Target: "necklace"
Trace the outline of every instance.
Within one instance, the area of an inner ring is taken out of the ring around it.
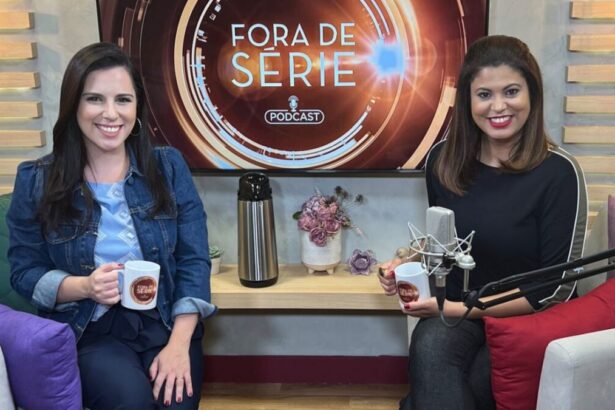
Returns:
[[[98,183],[112,183],[120,181],[124,179],[127,173],[129,166],[129,162],[128,155],[125,155],[121,165],[113,161],[104,161],[101,157],[97,162],[97,166],[92,166],[92,161],[88,161],[84,168],[84,179],[89,182]],[[94,171],[96,167],[99,171]]]

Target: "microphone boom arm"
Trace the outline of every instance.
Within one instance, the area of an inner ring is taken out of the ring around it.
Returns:
[[[495,282],[488,283],[479,290],[470,292],[467,296],[464,301],[465,306],[469,308],[475,307],[482,310],[492,307],[556,285],[564,284],[582,279],[615,269],[615,263],[610,263],[601,267],[585,271],[583,266],[603,259],[607,259],[615,256],[615,248],[577,259],[570,262],[563,263],[549,267],[514,275]],[[490,291],[496,293],[514,288],[518,285],[535,279],[547,274],[569,270],[574,269],[577,273],[560,278],[541,283],[523,290],[496,298],[482,303],[479,299],[485,292]]]

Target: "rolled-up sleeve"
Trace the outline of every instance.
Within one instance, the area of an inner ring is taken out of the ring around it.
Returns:
[[[11,284],[17,293],[29,300],[39,309],[49,311],[54,310],[58,287],[67,273],[59,271],[53,271],[55,267],[49,256],[41,225],[37,217],[38,202],[37,197],[42,191],[42,176],[34,161],[28,161],[19,165],[10,206],[6,216],[6,220],[9,230],[9,243],[8,256],[11,272]]]
[[[210,274],[211,264],[208,251],[208,239],[206,221],[206,213],[193,181],[189,168],[179,152],[175,149],[167,148],[164,153],[172,168],[171,183],[175,194],[177,206],[177,242],[174,255],[176,261],[175,284],[172,313],[173,318],[179,314],[198,312],[203,319],[216,312],[216,307],[211,304]]]
[[[200,317],[205,318],[211,315],[216,312],[216,306],[201,299],[189,297],[185,297],[174,303],[172,310],[172,317],[182,314],[187,314],[198,313]]]
[[[56,304],[57,296],[60,286],[63,280],[71,274],[61,270],[51,270],[42,276],[40,280],[36,284],[34,288],[32,299],[36,305],[45,307],[49,310],[62,310],[62,306],[71,305],[75,303],[61,304]]]

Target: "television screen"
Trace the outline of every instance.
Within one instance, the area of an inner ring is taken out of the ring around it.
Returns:
[[[149,130],[157,142],[174,146],[182,151],[194,171],[244,170],[301,171],[306,170],[416,170],[421,166],[430,147],[447,134],[458,72],[468,45],[487,32],[487,0],[98,0],[101,40],[117,43],[130,55],[143,77],[150,113]]]

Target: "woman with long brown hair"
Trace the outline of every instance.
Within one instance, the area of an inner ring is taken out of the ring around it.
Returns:
[[[33,303],[41,315],[71,325],[76,337],[84,406],[93,409],[137,408],[141,409],[158,408],[162,405],[188,409],[198,409],[202,376],[202,319],[216,311],[210,303],[209,277],[210,273],[205,212],[186,164],[178,151],[169,147],[153,148],[149,140],[146,103],[141,79],[129,59],[117,45],[98,42],[82,49],[71,60],[66,69],[61,88],[59,117],[53,129],[53,153],[34,161],[27,161],[19,166],[12,201],[7,217],[10,234],[9,259],[11,266],[11,282],[16,291]],[[156,293],[156,307],[149,310],[131,310],[120,305],[119,274],[124,262],[146,260],[160,265],[160,277]]]
[[[432,149],[426,162],[426,179],[429,205],[453,209],[459,238],[476,230],[471,250],[477,266],[470,274],[470,288],[476,288],[511,275],[565,262],[581,256],[586,223],[587,199],[583,174],[572,157],[550,141],[544,129],[542,80],[539,66],[525,43],[515,38],[497,35],[481,38],[469,47],[460,72],[450,134]],[[457,327],[447,327],[441,322],[436,297],[406,304],[404,312],[420,319],[413,332],[409,355],[409,376],[411,392],[401,404],[402,409],[495,409],[490,386],[490,367],[482,316],[510,316],[528,314],[574,297],[574,282],[540,291],[481,311],[476,309]],[[462,301],[463,273],[455,267],[447,277],[446,294],[443,310],[445,317],[460,317],[467,311]],[[392,263],[385,263],[379,280],[386,293],[393,296],[396,292]],[[519,287],[526,290],[536,283],[526,283]],[[544,276],[537,283],[554,279]]]

